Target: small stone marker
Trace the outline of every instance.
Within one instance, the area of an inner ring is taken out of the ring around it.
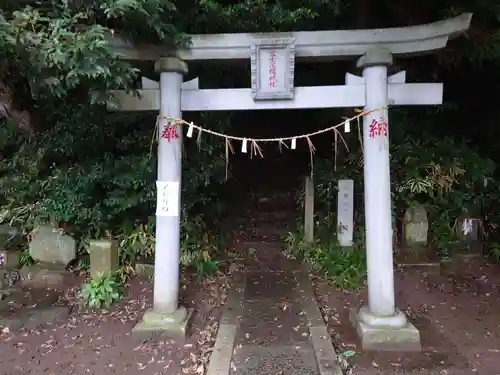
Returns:
[[[405,213],[403,221],[404,244],[410,248],[415,247],[423,247],[427,244],[428,230],[429,226],[426,209],[421,205],[417,205],[410,206]]]
[[[18,228],[7,225],[0,225],[0,249],[6,249],[12,246],[15,246],[21,243],[22,239],[22,232]]]
[[[345,247],[352,246],[353,242],[354,222],[353,224],[354,210],[354,182],[352,179],[338,180],[338,196],[337,219],[337,238],[340,245]]]
[[[310,243],[314,242],[314,197],[315,189],[313,179],[308,175],[305,179],[305,208],[304,215],[305,213],[304,222],[304,238],[305,242]]]
[[[63,233],[59,230],[47,225],[42,225],[34,231],[29,248],[29,252],[32,258],[43,263],[67,266],[76,256],[76,241],[70,236]]]
[[[118,270],[119,258],[118,246],[115,240],[92,240],[89,247],[90,263],[90,271],[91,277],[97,277],[100,275],[111,276]]]
[[[150,280],[154,280],[154,265],[152,264],[138,263],[135,265],[135,269],[136,275],[140,278]]]

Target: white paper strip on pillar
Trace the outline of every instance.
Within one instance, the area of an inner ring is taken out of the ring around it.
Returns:
[[[194,129],[194,124],[192,123],[191,122],[188,128],[187,135],[188,138],[192,138],[193,133]]]
[[[345,133],[351,132],[350,131],[350,122],[348,119],[344,124],[344,129]]]
[[[338,180],[338,196],[337,219],[337,236],[340,246],[352,246],[353,242],[354,222],[353,224],[354,210],[354,182],[352,179]]]
[[[157,189],[157,201],[156,216],[163,216],[168,217],[175,216],[179,216],[180,204],[179,197],[180,199],[180,183],[177,181],[156,181]]]

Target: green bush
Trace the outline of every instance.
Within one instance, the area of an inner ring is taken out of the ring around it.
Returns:
[[[99,308],[104,307],[109,308],[112,303],[120,299],[122,295],[120,283],[117,280],[115,276],[100,275],[91,279],[86,283],[82,285],[79,296],[80,296],[83,306],[90,308]]]
[[[302,232],[300,231],[296,233],[290,233],[285,238],[287,246],[285,254],[290,258],[299,259],[308,262],[314,269],[322,274],[334,285],[341,288],[354,288],[359,286],[363,281],[366,275],[366,256],[364,248],[357,244],[351,247],[341,247],[335,237],[333,236],[324,241],[319,240],[311,244],[304,242]]]

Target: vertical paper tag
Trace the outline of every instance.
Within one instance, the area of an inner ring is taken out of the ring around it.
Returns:
[[[351,132],[350,131],[350,122],[348,119],[344,124],[344,129],[345,133]]]
[[[170,217],[175,216],[179,216],[180,206],[180,183],[177,181],[156,181],[157,189],[157,199],[156,216],[165,216]]]
[[[296,138],[293,138],[291,141],[291,149],[296,149]]]
[[[242,141],[242,145],[241,152],[243,153],[247,153],[247,139],[245,139]]]
[[[188,138],[192,138],[194,128],[193,123],[191,123],[188,128],[187,135]]]

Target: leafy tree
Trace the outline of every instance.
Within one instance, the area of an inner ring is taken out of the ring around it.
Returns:
[[[175,5],[169,1],[155,0],[126,0],[96,1],[81,5],[62,0],[44,1],[39,2],[27,1],[9,1],[0,14],[0,111],[0,116],[18,119],[22,127],[31,129],[34,112],[41,106],[43,101],[53,97],[61,100],[69,97],[76,102],[88,99],[92,104],[103,104],[109,101],[108,90],[113,89],[133,90],[138,70],[118,57],[109,46],[109,39],[115,32],[123,30],[126,35],[133,35],[130,31],[131,25],[136,34],[143,33],[165,43],[175,44],[186,41],[172,24],[163,20],[176,13]]]

